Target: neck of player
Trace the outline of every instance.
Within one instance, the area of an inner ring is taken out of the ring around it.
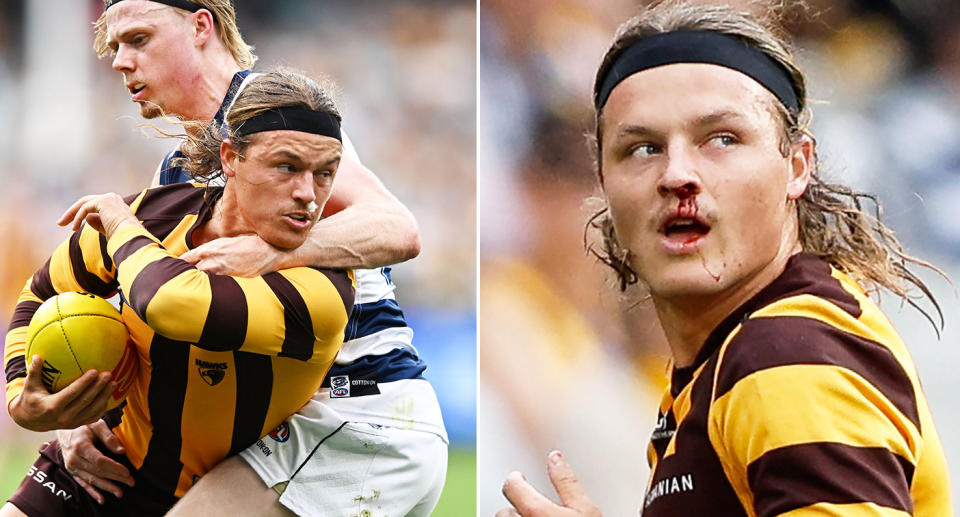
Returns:
[[[675,366],[680,368],[693,365],[699,352],[712,331],[726,318],[742,305],[771,283],[783,272],[790,257],[802,251],[799,241],[795,236],[784,239],[774,258],[761,268],[735,281],[725,289],[707,294],[695,294],[673,297],[664,297],[652,292],[651,297],[669,345]]]
[[[255,228],[245,220],[239,207],[234,189],[227,181],[228,185],[224,187],[224,192],[213,208],[211,218],[195,230],[192,238],[193,246],[196,247],[213,240],[225,237],[234,237],[242,235],[255,233]]]
[[[232,58],[208,69],[195,79],[196,88],[193,96],[194,104],[189,113],[180,114],[182,118],[189,120],[212,121],[219,109],[227,93],[234,75],[241,70]],[[197,133],[194,129],[188,127],[188,132]]]

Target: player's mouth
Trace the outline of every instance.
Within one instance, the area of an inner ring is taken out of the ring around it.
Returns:
[[[309,213],[305,211],[297,211],[285,214],[284,213],[283,219],[292,227],[297,230],[304,230],[309,228],[313,224],[313,219]]]
[[[126,86],[128,90],[131,94],[131,99],[135,101],[139,100],[143,97],[142,93],[146,87],[145,83],[139,82],[134,83],[128,83]]]
[[[693,252],[698,250],[711,229],[710,225],[702,218],[698,216],[690,217],[681,217],[677,212],[666,218],[659,228],[659,232],[661,236],[661,242],[668,253],[673,254],[680,254]]]

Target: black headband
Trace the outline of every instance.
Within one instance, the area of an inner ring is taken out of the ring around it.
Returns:
[[[151,1],[164,4],[193,12],[195,12],[201,9],[208,9],[203,6],[188,0],[149,0]],[[105,6],[105,11],[115,4],[116,4],[123,0],[108,0]],[[212,10],[210,11],[212,16],[213,16]]]
[[[238,137],[260,132],[278,130],[289,130],[300,131],[334,138],[342,142],[339,121],[333,114],[296,107],[281,107],[268,110],[254,116],[242,122],[233,132]]]
[[[612,91],[621,81],[634,74],[647,69],[675,63],[704,63],[718,65],[738,71],[752,78],[776,96],[793,116],[800,112],[800,100],[791,80],[789,72],[779,63],[760,50],[739,38],[713,31],[675,31],[653,35],[641,40],[620,54],[599,83],[600,87],[594,99],[596,110],[602,109]]]

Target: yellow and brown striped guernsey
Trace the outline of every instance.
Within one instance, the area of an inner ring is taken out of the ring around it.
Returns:
[[[82,290],[106,297],[119,290],[123,301],[121,313],[140,354],[140,370],[114,431],[124,444],[138,484],[146,483],[159,498],[182,495],[196,480],[223,458],[251,445],[307,402],[320,386],[341,345],[348,316],[353,306],[353,273],[315,268],[295,268],[252,278],[209,275],[176,258],[188,250],[193,230],[208,218],[223,189],[179,184],[147,190],[127,200],[147,231],[135,226],[122,227],[107,241],[89,226],[74,234],[29,281],[20,298],[7,335],[4,359],[8,402],[22,390],[25,367],[23,344],[25,329],[40,302],[62,291]]]
[[[851,278],[813,256],[802,254],[792,257],[782,275],[722,322],[710,335],[693,366],[675,370],[650,445],[651,473],[642,513],[646,517],[677,516],[899,516],[940,517],[953,515],[945,458],[909,352],[887,319]]]

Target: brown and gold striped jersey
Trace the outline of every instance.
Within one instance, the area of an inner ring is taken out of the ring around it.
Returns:
[[[642,516],[906,516],[941,517],[953,515],[945,458],[912,359],[889,321],[851,278],[816,257],[802,253],[791,258],[784,273],[726,319],[710,334],[692,367],[675,369],[647,452],[652,472],[643,505]]]
[[[348,316],[353,305],[353,273],[308,267],[289,269],[252,278],[210,275],[177,258],[191,247],[193,231],[211,217],[212,209],[222,194],[222,188],[207,188],[194,183],[149,189],[126,200],[145,227],[123,226],[108,240],[87,225],[58,248],[46,264],[31,278],[22,292],[7,334],[4,360],[7,382],[6,403],[21,392],[25,375],[24,342],[26,327],[41,302],[61,292],[80,290],[107,297],[119,290],[123,302],[121,313],[139,353],[140,365],[137,379],[129,391],[119,424],[113,430],[123,443],[139,484],[146,481],[160,493],[181,496],[197,479],[224,458],[251,445],[304,405],[320,386],[341,345]]]

